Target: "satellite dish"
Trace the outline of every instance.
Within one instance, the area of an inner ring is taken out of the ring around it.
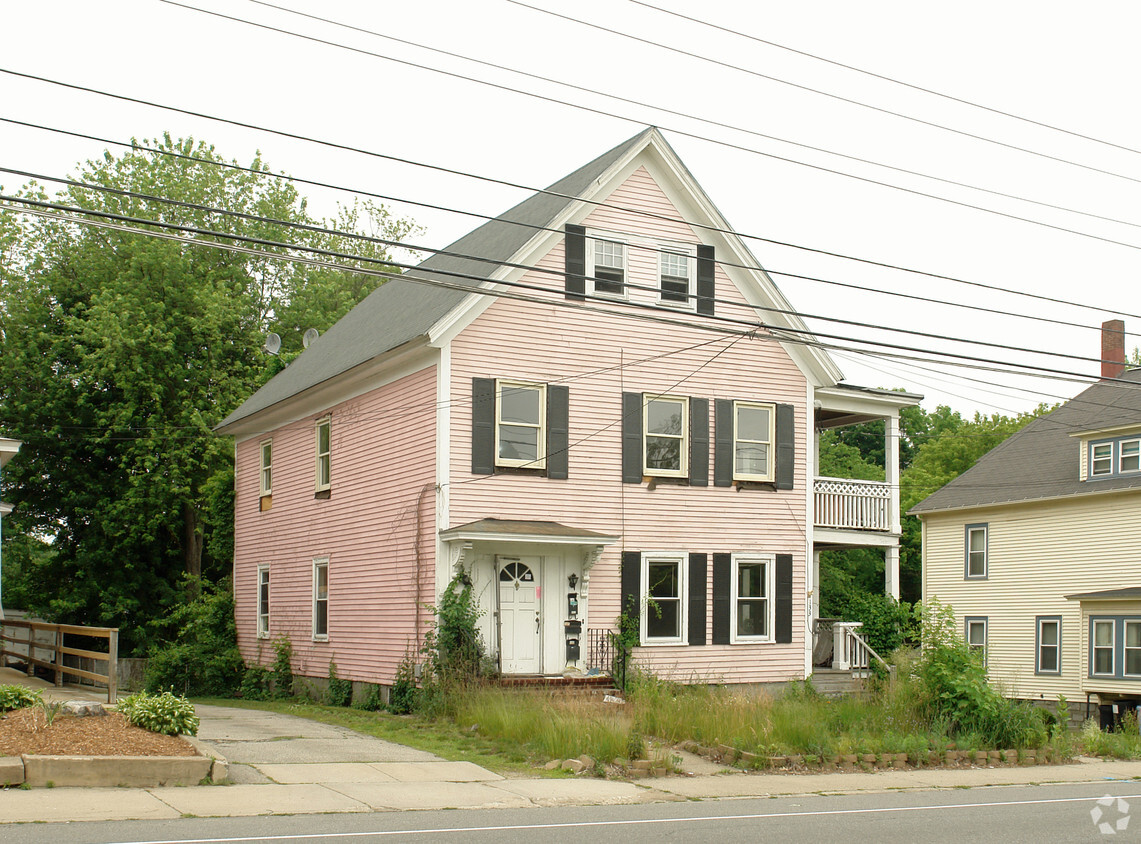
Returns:
[[[314,328],[309,328],[304,332],[302,340],[304,348],[308,348],[319,336],[318,330]]]
[[[272,355],[277,355],[281,348],[281,338],[278,334],[270,332],[272,333],[267,334],[264,346],[265,351]]]

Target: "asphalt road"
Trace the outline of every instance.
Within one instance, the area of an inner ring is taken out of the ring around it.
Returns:
[[[802,841],[970,841],[1035,842],[1127,841],[1141,839],[1141,817],[1130,827],[1131,813],[1141,814],[1141,782],[1111,781],[1106,782],[870,794],[692,801],[636,805],[482,811],[435,811],[245,818],[184,818],[179,820],[11,825],[3,828],[3,844],[156,844],[168,842],[307,844],[360,844],[389,841],[535,842],[662,841],[715,841],[719,844],[765,840]]]

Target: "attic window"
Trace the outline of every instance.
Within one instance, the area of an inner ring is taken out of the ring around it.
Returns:
[[[1088,479],[1106,479],[1141,474],[1141,438],[1134,434],[1128,437],[1089,443],[1088,472]]]
[[[587,273],[592,277],[594,292],[598,294],[621,296],[625,296],[626,264],[626,251],[624,242],[596,238],[593,242],[592,257],[592,264]]]

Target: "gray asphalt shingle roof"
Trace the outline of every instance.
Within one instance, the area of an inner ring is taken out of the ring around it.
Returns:
[[[300,394],[385,353],[420,338],[466,299],[470,292],[405,279],[416,278],[476,289],[493,275],[503,262],[510,261],[538,232],[552,222],[630,149],[642,143],[653,130],[648,128],[517,205],[440,250],[448,254],[433,254],[399,279],[390,280],[376,289],[284,369],[256,392],[220,423],[219,430]],[[467,255],[490,260],[476,260]]]
[[[909,512],[917,514],[984,505],[1029,501],[1067,496],[1089,495],[1125,489],[1141,488],[1141,475],[1085,481],[1079,479],[1079,441],[1071,434],[1141,424],[1141,368],[1126,371],[1119,379],[1128,383],[1099,381],[1056,410],[1034,421],[983,456],[973,467],[912,508]]]

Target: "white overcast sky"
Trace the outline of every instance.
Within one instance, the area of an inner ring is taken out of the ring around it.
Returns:
[[[728,220],[740,233],[1091,306],[1052,303],[752,240],[749,246],[818,333],[875,338],[920,349],[919,359],[937,350],[1096,375],[1098,364],[868,330],[813,317],[831,317],[1097,359],[1100,322],[1121,315],[1129,332],[1141,332],[1141,154],[1084,140],[883,81],[621,0],[525,0],[528,4],[692,53],[695,58],[591,28],[504,0],[422,0],[394,2],[275,0],[279,5],[384,34],[388,39],[304,18],[249,0],[185,0],[192,5],[334,42],[318,43],[153,0],[0,2],[0,67],[471,173],[542,188],[650,124],[658,125]],[[1073,3],[967,0],[952,5],[909,2],[767,2],[647,0],[728,29],[1140,151],[1141,110],[1138,106],[1140,3]],[[194,135],[246,164],[258,149],[275,171],[482,214],[499,214],[526,193],[464,178],[0,74],[0,116],[115,139]],[[881,361],[841,351],[835,357],[850,383],[908,389],[960,411],[1009,414],[1072,397],[1084,384],[913,362]],[[0,122],[0,167],[64,176],[106,146]],[[389,207],[426,227],[421,244],[439,249],[479,223],[472,218],[393,202]],[[1104,171],[1093,171],[916,123],[762,78],[759,73]],[[1094,215],[1110,221],[989,194],[782,143],[758,133]],[[781,271],[996,309],[997,315],[783,277]],[[624,98],[616,100],[432,52],[429,47]],[[304,189],[318,213],[329,215],[345,196]],[[928,193],[1060,227],[1049,228],[922,196]],[[783,161],[773,155],[904,187],[907,192]],[[466,76],[585,106],[593,112],[460,78]],[[0,183],[11,191],[25,180],[0,172]]]

